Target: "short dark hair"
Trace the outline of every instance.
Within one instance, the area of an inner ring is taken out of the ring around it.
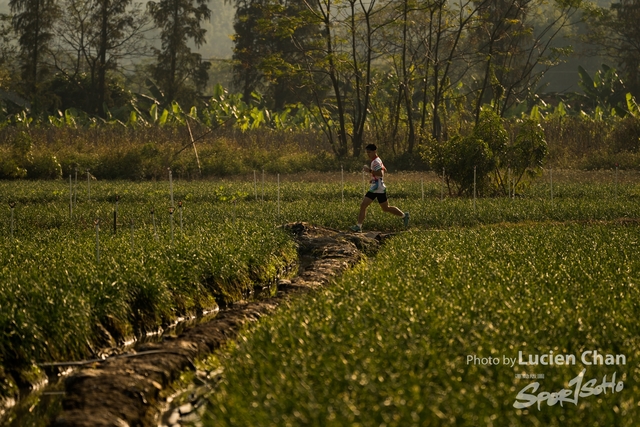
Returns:
[[[377,147],[376,145],[372,143],[373,144],[368,144],[365,148],[365,150],[370,151],[377,151]]]

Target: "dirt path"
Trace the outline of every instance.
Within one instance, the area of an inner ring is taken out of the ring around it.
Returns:
[[[348,233],[317,227],[304,223],[296,223],[283,226],[296,238],[301,264],[300,273],[294,279],[279,281],[277,296],[253,302],[240,302],[222,311],[213,320],[198,325],[184,332],[178,337],[158,343],[145,345],[130,357],[107,359],[77,371],[66,379],[63,411],[52,424],[57,427],[136,426],[158,426],[161,402],[160,394],[186,370],[194,369],[193,361],[215,351],[227,341],[235,338],[244,325],[272,312],[284,301],[296,294],[310,291],[324,285],[360,260],[364,254],[372,254],[376,252],[381,241],[388,236],[378,233]]]

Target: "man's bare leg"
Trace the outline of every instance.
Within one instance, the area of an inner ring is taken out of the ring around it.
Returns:
[[[388,201],[386,201],[380,204],[380,205],[383,211],[386,212],[390,213],[396,216],[403,217],[404,217],[405,213],[398,208],[394,206],[389,206]]]
[[[373,200],[367,197],[363,197],[363,199],[361,203],[357,224],[361,227],[366,217],[366,211],[368,207],[373,201]]]

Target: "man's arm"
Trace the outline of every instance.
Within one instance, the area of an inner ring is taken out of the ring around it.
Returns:
[[[383,177],[384,171],[384,169],[375,170],[375,171],[370,168],[369,166],[365,165],[362,169],[366,172],[372,173],[374,176],[379,177]]]

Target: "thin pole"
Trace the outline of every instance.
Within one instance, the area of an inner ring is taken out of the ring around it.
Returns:
[[[169,168],[169,173],[170,189],[171,207],[174,207],[174,202],[173,187],[172,176],[172,172]]]
[[[171,239],[171,244],[173,247],[174,241],[174,220],[173,215],[174,211],[174,207],[173,206],[169,208],[170,217],[170,221]]]

